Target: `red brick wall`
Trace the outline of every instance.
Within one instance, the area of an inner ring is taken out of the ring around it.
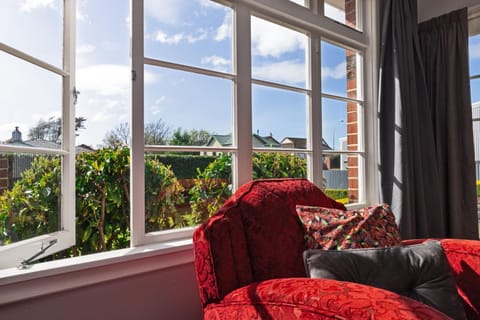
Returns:
[[[358,150],[358,107],[356,103],[351,103],[347,103],[347,150],[356,151]],[[358,156],[347,156],[348,172],[348,180],[349,198],[350,202],[357,202],[359,199],[359,162]],[[357,98],[357,66],[356,53],[347,49],[346,55],[347,65],[347,96],[351,98]],[[348,26],[356,27],[356,0],[345,0],[345,4],[346,22]]]

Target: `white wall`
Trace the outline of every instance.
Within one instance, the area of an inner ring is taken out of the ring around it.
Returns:
[[[418,0],[418,21],[424,21],[434,17],[465,7],[469,7],[477,5],[480,5],[480,0],[422,0]]]
[[[120,320],[150,319],[173,320],[198,320],[202,319],[201,305],[195,277],[193,262],[165,269],[83,287],[0,306],[0,319],[27,319],[72,320],[107,320],[111,319]],[[54,275],[50,281],[56,281]]]

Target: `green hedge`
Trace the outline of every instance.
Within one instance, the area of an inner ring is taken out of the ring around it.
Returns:
[[[348,198],[348,189],[325,189],[324,191],[326,195],[327,195],[332,198],[337,200],[340,199]]]
[[[153,158],[162,163],[166,166],[170,166],[171,169],[174,173],[177,179],[188,179],[195,178],[198,173],[197,168],[202,171],[211,163],[216,160],[216,156],[187,155],[177,155],[174,154],[170,155],[147,155],[146,158]]]

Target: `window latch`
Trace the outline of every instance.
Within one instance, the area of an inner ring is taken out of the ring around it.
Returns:
[[[20,266],[19,264],[18,269],[26,269],[30,268],[33,263],[35,259],[44,253],[51,247],[59,241],[56,239],[52,239],[46,243],[42,243],[40,250],[32,256],[30,258],[22,260]]]
[[[80,93],[80,90],[79,92],[75,86],[73,89],[73,105],[76,105],[77,103],[78,97]]]

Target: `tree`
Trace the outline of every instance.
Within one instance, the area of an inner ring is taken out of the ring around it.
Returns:
[[[174,132],[169,142],[170,145],[179,145],[198,146],[205,145],[210,137],[211,133],[205,130],[200,130],[192,129],[189,131],[178,128]]]
[[[152,145],[164,145],[168,141],[169,137],[170,130],[164,122],[160,119],[155,122],[150,122],[145,125],[144,132],[144,140],[145,144]],[[106,147],[120,147],[129,146],[130,136],[130,128],[128,122],[121,123],[113,129],[108,131],[105,136],[103,140],[103,145]]]
[[[62,131],[62,123],[61,118],[51,117],[47,120],[40,119],[37,124],[37,125],[29,129],[28,138],[34,140],[44,140],[52,142],[59,143]],[[75,133],[80,129],[85,129],[84,123],[87,119],[83,117],[75,117]]]
[[[145,125],[144,135],[145,145],[165,145],[169,139],[170,128],[160,119],[155,122],[150,122]]]
[[[107,147],[119,147],[128,146],[129,144],[129,139],[130,135],[129,130],[129,125],[127,122],[123,122],[113,129],[108,131],[105,136],[103,140],[103,144]]]

